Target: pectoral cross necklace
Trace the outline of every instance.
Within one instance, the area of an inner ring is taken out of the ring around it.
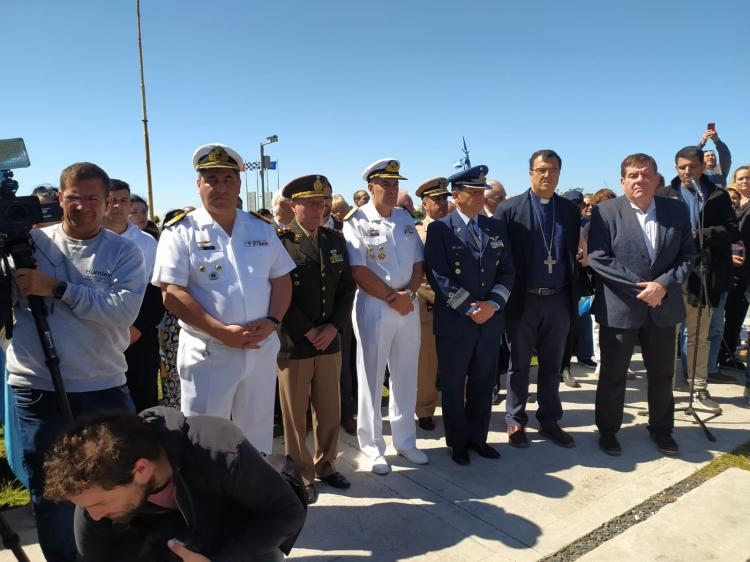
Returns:
[[[544,232],[544,226],[540,216],[532,199],[531,205],[540,227],[540,229],[547,254],[547,259],[542,262],[547,266],[548,274],[553,274],[553,267],[557,262],[557,260],[553,259],[551,255],[554,242],[556,209],[554,197],[552,199],[552,222],[550,242],[549,244],[547,243],[546,236]]]

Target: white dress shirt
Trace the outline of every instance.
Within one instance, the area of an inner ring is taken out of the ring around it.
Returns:
[[[654,263],[658,230],[658,226],[656,218],[655,202],[653,198],[646,212],[641,211],[636,205],[631,202],[630,203],[634,211],[643,234],[650,260]]]

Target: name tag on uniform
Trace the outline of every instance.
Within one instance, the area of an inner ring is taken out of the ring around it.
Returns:
[[[216,248],[214,244],[210,241],[197,241],[198,249],[201,250],[215,250]]]
[[[343,262],[344,258],[342,254],[338,253],[339,252],[335,249],[331,249],[333,250],[330,250],[330,263],[334,264]]]
[[[414,234],[416,231],[414,226],[408,225],[404,228],[404,233],[407,234]]]
[[[491,248],[495,249],[498,248],[503,248],[504,244],[502,240],[499,236],[493,236],[495,237],[490,237],[490,244]]]
[[[253,240],[247,241],[243,244],[247,247],[259,247],[266,246],[268,245],[268,241],[264,239],[262,240]]]

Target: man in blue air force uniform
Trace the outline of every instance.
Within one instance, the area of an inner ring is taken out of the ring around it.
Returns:
[[[482,165],[458,173],[449,178],[456,207],[454,212],[428,225],[425,258],[428,281],[435,292],[433,318],[442,388],[442,401],[446,441],[454,461],[462,466],[469,463],[468,448],[486,458],[499,458],[499,454],[487,441],[491,411],[492,389],[494,384],[501,338],[504,331],[504,320],[502,312],[513,284],[514,274],[512,258],[504,225],[479,213],[483,210],[487,167]]]

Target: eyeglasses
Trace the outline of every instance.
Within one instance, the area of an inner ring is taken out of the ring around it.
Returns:
[[[560,173],[560,169],[558,168],[538,168],[531,170],[541,176],[552,175],[556,175]]]

